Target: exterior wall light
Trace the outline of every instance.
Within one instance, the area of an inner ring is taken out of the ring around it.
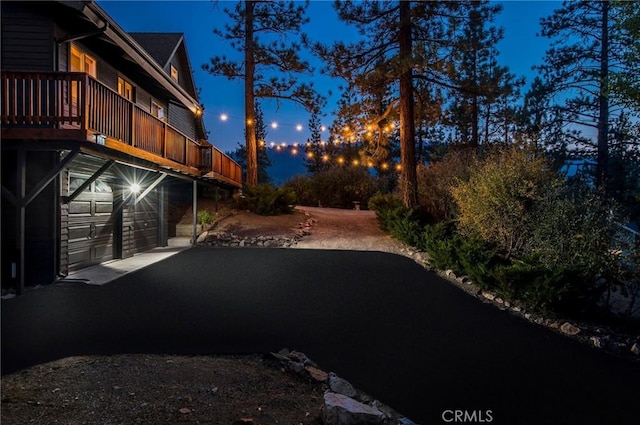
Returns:
[[[135,183],[131,184],[129,189],[131,193],[136,194],[137,194],[140,192],[141,188],[139,184]]]

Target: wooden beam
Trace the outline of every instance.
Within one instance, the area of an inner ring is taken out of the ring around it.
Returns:
[[[22,205],[26,206],[38,196],[46,187],[52,180],[56,178],[59,174],[67,165],[70,162],[78,155],[79,151],[70,151],[63,159],[38,182],[28,195],[20,200],[21,204]]]
[[[21,295],[25,286],[25,263],[26,255],[25,250],[26,216],[26,205],[22,202],[26,194],[26,151],[18,151],[17,156],[17,195],[20,199],[17,218],[18,237],[16,242],[19,253],[18,275],[18,285],[16,289],[16,294]]]
[[[3,185],[1,187],[2,193],[13,206],[17,207],[20,205],[20,201]]]
[[[98,178],[109,168],[115,163],[115,160],[109,160],[100,168],[88,179],[74,191],[71,195],[67,196],[62,196],[61,200],[63,204],[67,204],[74,200],[78,196]]]
[[[190,167],[148,152],[138,148],[132,147],[126,144],[110,138],[107,138],[105,146],[109,148],[147,161],[176,170],[195,177],[200,177],[201,175],[200,171],[196,168]]]
[[[76,129],[35,128],[2,128],[0,133],[2,137],[3,141],[7,139],[27,139],[50,140],[88,140],[90,134],[86,130]],[[46,141],[41,143],[46,144]]]
[[[197,237],[198,239],[197,230],[197,181],[194,179],[192,184],[193,190],[193,201],[192,205],[193,211],[192,223],[193,227],[192,232],[192,245],[195,246],[197,245]]]
[[[140,202],[143,199],[161,182],[162,182],[167,175],[166,173],[161,173],[159,177],[138,197],[136,198],[135,203],[136,204]]]

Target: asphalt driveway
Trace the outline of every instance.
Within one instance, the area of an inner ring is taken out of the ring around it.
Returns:
[[[130,353],[134,352],[188,354],[261,353],[286,347],[303,351],[323,368],[332,371],[421,424],[455,423],[453,410],[475,412],[476,423],[525,424],[627,424],[640,422],[640,365],[602,353],[479,302],[408,259],[396,255],[373,252],[303,250],[198,248],[188,250],[100,287],[77,284],[56,285],[32,291],[19,298],[2,301],[2,374],[11,373],[27,366],[72,355]]]

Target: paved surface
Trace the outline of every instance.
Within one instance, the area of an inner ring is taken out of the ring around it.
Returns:
[[[327,370],[332,370],[421,424],[442,424],[444,411],[465,410],[480,423],[521,424],[637,424],[640,417],[640,366],[599,352],[488,306],[469,296],[404,257],[384,253],[310,250],[198,248],[187,250],[101,286],[68,283],[41,288],[2,303],[2,374],[10,373],[31,365],[72,355],[130,353],[134,352],[192,354],[269,352],[284,347],[301,350]],[[448,421],[454,413],[444,413]]]

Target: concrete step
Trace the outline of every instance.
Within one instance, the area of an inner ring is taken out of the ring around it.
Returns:
[[[176,232],[175,236],[178,237],[191,237],[193,232],[193,225],[191,224],[177,224],[176,227]],[[200,227],[198,224],[197,229],[198,234],[200,231]]]

